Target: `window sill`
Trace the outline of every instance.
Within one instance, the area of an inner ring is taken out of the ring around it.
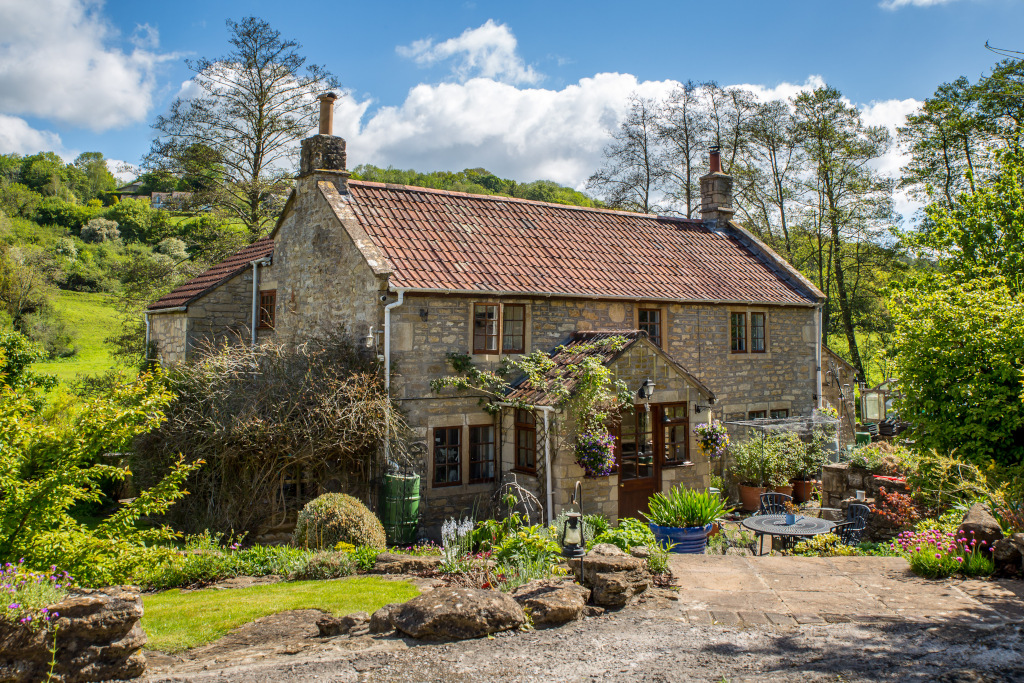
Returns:
[[[437,483],[432,483],[431,488],[445,488],[461,486],[463,485],[461,481],[459,482]]]
[[[523,468],[514,467],[511,471],[516,473],[523,474],[536,477],[537,475],[537,470],[535,469],[532,470]]]
[[[696,463],[690,461],[685,462],[666,462],[662,464],[662,469],[677,469],[681,468],[694,467]]]

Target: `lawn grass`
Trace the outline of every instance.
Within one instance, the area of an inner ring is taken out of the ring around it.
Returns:
[[[173,653],[205,644],[222,636],[232,629],[261,617],[288,610],[316,608],[340,615],[359,611],[372,612],[389,603],[404,602],[419,594],[418,589],[408,582],[382,580],[378,577],[355,577],[341,580],[285,582],[237,589],[182,592],[177,589],[143,596],[144,615],[142,624],[148,636],[147,648]]]
[[[113,348],[104,340],[115,332],[119,322],[119,311],[109,294],[62,291],[53,304],[75,335],[73,345],[78,347],[78,353],[70,358],[34,364],[32,370],[55,375],[63,382],[74,380],[77,375],[99,375],[115,367],[116,362],[112,354]]]

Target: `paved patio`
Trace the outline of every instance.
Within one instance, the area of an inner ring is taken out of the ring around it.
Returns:
[[[680,587],[680,606],[691,623],[734,625],[769,625],[781,626],[830,622],[953,621],[980,624],[996,624],[1024,620],[1024,580],[927,580],[913,575],[904,559],[889,557],[848,557],[826,558],[782,556],[754,556],[672,555],[670,562],[674,584]]]

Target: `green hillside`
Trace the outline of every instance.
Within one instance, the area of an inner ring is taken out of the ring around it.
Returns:
[[[78,375],[95,375],[103,373],[115,366],[116,362],[112,355],[113,350],[104,340],[114,332],[119,324],[118,310],[109,294],[66,291],[61,291],[54,303],[55,308],[75,334],[73,344],[79,351],[70,358],[35,364],[34,369],[40,372],[54,374],[62,381],[74,380]]]

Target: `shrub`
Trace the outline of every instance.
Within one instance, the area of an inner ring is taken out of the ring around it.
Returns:
[[[535,525],[524,528],[509,536],[499,545],[494,548],[493,556],[500,561],[508,561],[515,558],[552,562],[554,558],[560,554],[560,547],[547,527],[540,525]]]
[[[73,345],[74,335],[66,321],[57,315],[50,308],[39,312],[26,314],[23,318],[22,327],[28,337],[43,347],[48,357],[52,359],[72,357],[78,353],[78,347]]]
[[[611,543],[627,553],[634,547],[655,545],[656,540],[648,525],[640,520],[633,518],[624,518],[619,520],[618,526],[599,535],[595,539],[595,544],[604,543]]]
[[[57,225],[70,229],[77,228],[88,220],[88,211],[82,207],[55,197],[46,197],[40,201],[35,213],[35,220],[42,225]]]
[[[83,241],[89,243],[94,243],[115,242],[120,240],[120,232],[118,223],[111,220],[100,218],[93,218],[81,229],[80,236]]]
[[[905,527],[919,520],[921,516],[910,495],[901,493],[897,491],[886,491],[885,487],[880,486],[878,499],[875,512],[899,528]]]
[[[298,547],[319,549],[330,548],[340,541],[348,542],[358,546],[367,545],[381,549],[386,547],[386,537],[382,524],[365,505],[353,497],[343,493],[328,493],[320,496],[306,504],[299,514],[293,538],[293,544]]]
[[[117,222],[122,236],[129,240],[145,241],[149,236],[153,221],[154,210],[150,206],[149,200],[126,198],[111,208],[108,213],[111,219]]]
[[[840,538],[835,534],[829,533],[815,536],[807,540],[797,543],[793,550],[794,555],[807,556],[831,557],[838,556],[850,556],[858,554],[856,549],[843,544]]]
[[[649,498],[649,514],[644,514],[651,522],[659,526],[680,528],[691,527],[702,527],[717,521],[726,511],[721,496],[710,491],[699,491],[687,488],[680,484],[671,488],[667,494],[657,492]]]
[[[185,242],[177,238],[172,237],[168,237],[161,240],[154,248],[155,251],[172,259],[174,262],[186,261],[189,257]]]
[[[303,566],[292,574],[291,578],[298,580],[321,580],[338,578],[351,575],[355,572],[355,563],[350,553],[321,551],[310,555]]]
[[[760,440],[749,440],[742,443],[731,446],[729,450],[730,461],[729,466],[730,473],[737,479],[739,484],[747,486],[762,487],[767,483],[767,474],[762,451],[762,445]]]

